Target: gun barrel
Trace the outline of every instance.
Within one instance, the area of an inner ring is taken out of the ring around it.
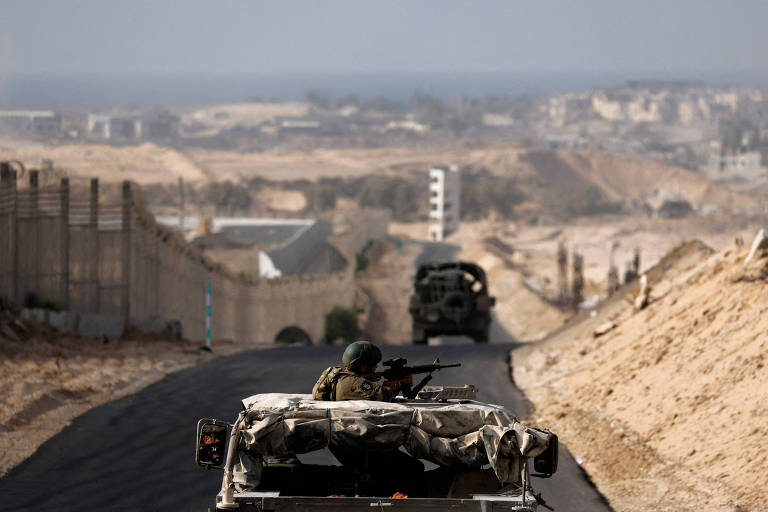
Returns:
[[[455,364],[443,365],[436,364],[428,365],[421,365],[410,367],[403,368],[407,371],[414,374],[419,373],[429,373],[445,368],[450,368],[462,366],[460,362]]]
[[[389,368],[381,372],[376,372],[370,375],[373,377],[378,378],[383,377],[387,379],[397,379],[405,377],[407,375],[430,373],[445,368],[461,367],[461,363],[455,363],[457,364],[440,365],[436,364],[428,365],[406,366]]]

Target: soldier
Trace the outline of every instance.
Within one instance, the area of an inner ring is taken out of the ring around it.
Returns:
[[[313,398],[317,400],[363,400],[390,401],[400,390],[403,383],[412,385],[411,374],[401,381],[386,381],[381,385],[370,379],[382,358],[379,348],[368,341],[358,341],[349,345],[345,350],[342,357],[343,367],[336,366],[327,368],[318,380],[313,389]],[[344,465],[366,476],[375,490],[388,496],[403,491],[412,497],[425,495],[423,478],[424,466],[422,462],[398,450],[379,452],[360,452],[331,444],[329,447],[334,456]]]
[[[370,377],[375,371],[382,358],[381,352],[377,346],[368,341],[358,341],[349,345],[345,350],[342,357],[343,367],[336,366],[327,368],[321,375],[313,389],[313,398],[317,400],[363,400],[390,401],[401,389],[404,384],[413,386],[413,379],[410,374],[405,379],[396,381],[386,381],[381,385]]]

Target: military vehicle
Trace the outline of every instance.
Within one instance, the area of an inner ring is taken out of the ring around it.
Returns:
[[[477,343],[488,343],[491,319],[490,312],[495,303],[495,298],[489,296],[485,272],[479,265],[466,262],[456,261],[454,262],[431,262],[423,264],[418,268],[414,280],[414,292],[410,299],[409,311],[412,317],[412,334],[414,344],[427,344],[428,338],[440,335],[464,335],[470,337]]]
[[[400,398],[393,402],[362,401],[317,401],[307,394],[266,393],[242,399],[243,410],[232,424],[216,419],[202,419],[198,422],[196,436],[196,463],[204,467],[223,470],[222,485],[215,502],[216,510],[263,511],[302,511],[312,509],[365,510],[391,508],[402,510],[432,510],[533,512],[546,503],[531,487],[531,476],[549,477],[557,470],[558,440],[556,435],[546,430],[523,425],[508,409],[476,400],[477,389],[473,386],[457,387],[424,387],[414,399]],[[372,467],[368,460],[382,460],[381,454],[394,454],[397,460],[416,460],[431,465],[415,475],[397,466]],[[360,468],[338,465],[330,454],[352,453],[365,462]]]

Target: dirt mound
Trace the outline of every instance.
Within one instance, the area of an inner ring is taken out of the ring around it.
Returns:
[[[42,186],[48,181],[56,181],[59,174],[68,176],[73,179],[98,177],[102,182],[117,182],[125,180],[131,180],[141,184],[166,183],[175,184],[181,176],[186,182],[207,181],[207,177],[204,171],[181,151],[148,143],[137,146],[118,147],[99,144],[50,145],[27,142],[12,144],[5,140],[0,139],[0,160],[21,160],[28,169],[40,168],[42,159],[51,159],[58,174],[50,177],[46,172],[41,177]]]
[[[635,287],[626,287],[599,308],[595,315],[586,314],[543,343],[521,349],[513,354],[515,379],[537,406],[536,423],[549,425],[559,434],[618,511],[665,510],[763,510],[768,500],[768,474],[758,469],[768,466],[768,449],[763,441],[768,433],[768,374],[765,370],[768,322],[768,253],[764,251],[748,264],[743,263],[747,250],[714,252],[695,241],[679,247],[648,271],[651,283],[650,305],[638,312],[630,302]]]
[[[695,205],[733,209],[750,209],[758,206],[757,200],[730,190],[723,186],[715,184],[698,173],[689,170],[660,163],[632,158],[627,156],[596,152],[579,152],[557,151],[558,156],[585,179],[598,186],[610,199],[628,202],[642,201],[652,195],[658,190],[679,194]]]

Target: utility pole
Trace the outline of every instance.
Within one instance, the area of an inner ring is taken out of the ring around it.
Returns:
[[[558,284],[559,288],[558,293],[558,302],[562,305],[566,305],[568,301],[567,265],[567,250],[564,241],[559,241],[558,246],[557,262],[558,264]]]
[[[610,247],[609,260],[608,283],[608,294],[609,296],[617,290],[619,286],[619,279],[618,270],[615,264],[615,251],[619,246],[618,242],[613,242]]]
[[[179,230],[184,234],[184,225],[185,221],[184,217],[185,203],[185,197],[184,188],[183,177],[180,176],[178,181],[179,189]]]
[[[207,351],[212,351],[211,342],[211,283],[206,281],[205,290],[205,345],[200,349]]]
[[[60,298],[62,310],[69,310],[69,249],[70,235],[69,216],[69,178],[61,178],[60,187],[60,203],[61,231],[61,240],[60,244],[61,258],[61,285]]]
[[[121,246],[123,291],[122,296],[122,312],[127,327],[130,318],[131,266],[131,220],[133,212],[133,197],[130,181],[124,181],[122,187],[122,242]]]
[[[584,288],[583,265],[583,255],[575,251],[573,252],[573,268],[572,303],[575,308],[584,300],[583,293]]]

